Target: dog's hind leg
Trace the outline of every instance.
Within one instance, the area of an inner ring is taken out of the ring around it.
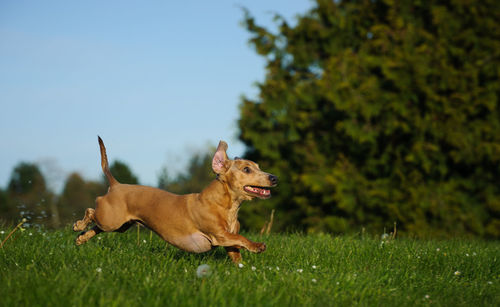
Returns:
[[[76,245],[80,245],[87,242],[89,240],[96,235],[102,232],[102,231],[98,226],[94,226],[93,228],[83,233],[77,237],[76,242],[75,240]]]
[[[76,221],[73,226],[73,230],[76,232],[80,231],[84,231],[87,228],[88,224],[94,221],[94,216],[95,210],[91,208],[87,208],[85,212],[85,215],[83,219],[81,220]]]

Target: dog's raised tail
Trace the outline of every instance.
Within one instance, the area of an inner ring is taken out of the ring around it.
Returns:
[[[119,183],[113,176],[110,171],[109,167],[108,162],[105,145],[104,144],[101,138],[98,135],[98,140],[100,148],[101,159],[101,163],[102,169],[107,179],[110,186],[112,186]]]

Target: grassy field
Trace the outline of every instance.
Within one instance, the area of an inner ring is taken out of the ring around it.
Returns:
[[[201,255],[186,253],[168,245],[148,230],[142,229],[138,239],[135,227],[125,234],[106,233],[79,247],[74,245],[75,234],[68,228],[57,231],[37,231],[32,228],[17,232],[0,251],[0,306],[80,306],[91,305],[114,306],[250,306],[409,306],[418,305],[453,306],[500,306],[500,242],[454,240],[448,241],[424,241],[401,239],[381,241],[380,237],[359,236],[302,235],[298,234],[260,236],[249,234],[250,239],[267,242],[268,250],[260,255],[243,251],[243,267],[234,266],[226,256],[222,247]],[[211,274],[204,277],[197,277],[197,268],[206,263],[210,268]],[[0,240],[4,239],[10,230],[0,226]]]

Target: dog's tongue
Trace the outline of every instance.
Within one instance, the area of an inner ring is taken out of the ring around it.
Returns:
[[[270,190],[262,188],[254,187],[250,186],[246,186],[245,188],[247,191],[259,194],[263,196],[267,196],[270,195]]]

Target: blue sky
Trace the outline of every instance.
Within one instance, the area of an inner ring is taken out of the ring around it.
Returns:
[[[88,179],[97,179],[101,174],[97,141],[97,134],[102,137],[107,147],[110,160],[118,159],[127,163],[143,184],[156,185],[158,172],[165,166],[172,173],[182,171],[192,154],[216,145],[221,138],[229,142],[229,156],[242,155],[245,146],[237,140],[238,107],[242,96],[255,97],[258,92],[254,84],[265,78],[264,61],[248,44],[249,34],[241,25],[243,17],[242,6],[247,8],[260,24],[273,28],[273,15],[277,12],[293,25],[297,15],[305,12],[313,5],[310,0],[201,1],[42,1],[2,0],[0,7],[0,187],[5,187],[16,164],[22,161],[39,163],[52,187],[58,190],[69,173],[76,171]]]

